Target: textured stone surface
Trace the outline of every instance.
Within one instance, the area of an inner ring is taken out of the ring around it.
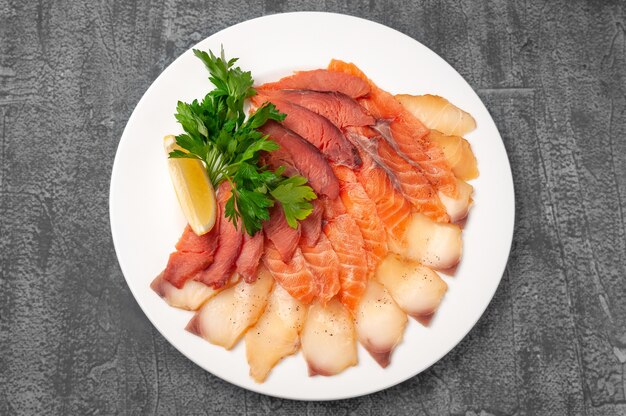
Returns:
[[[626,8],[621,1],[402,1],[264,1],[109,1],[93,2],[0,0],[0,414],[315,414],[508,415],[561,414],[626,415],[626,253],[624,207],[626,192]],[[503,135],[514,173],[517,203],[515,239],[506,274],[490,307],[471,333],[452,352],[426,372],[394,388],[362,398],[332,403],[305,403],[268,398],[227,384],[200,369],[170,346],[147,321],[125,284],[112,247],[108,217],[108,185],[114,155],[124,124],[145,89],[168,64],[197,41],[239,21],[269,13],[295,10],[327,10],[357,15],[389,25],[423,42],[450,62],[483,97]]]

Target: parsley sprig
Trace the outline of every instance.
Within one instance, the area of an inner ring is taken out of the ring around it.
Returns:
[[[233,187],[232,194],[225,207],[225,215],[237,226],[239,218],[248,234],[253,235],[262,228],[262,223],[269,219],[269,209],[279,202],[288,223],[293,228],[297,227],[297,222],[307,217],[312,211],[311,200],[317,198],[312,188],[306,185],[307,179],[301,176],[285,177],[281,168],[274,171],[258,164],[261,151],[270,152],[280,147],[257,129],[269,120],[282,121],[285,117],[272,103],[265,103],[247,118],[244,109],[245,100],[255,95],[251,73],[234,66],[237,59],[226,60],[223,49],[219,57],[212,53],[194,49],[194,54],[203,61],[210,74],[209,79],[215,87],[199,102],[195,100],[189,103],[179,101],[175,116],[185,132],[176,137],[176,142],[183,150],[173,150],[169,156],[173,158],[193,158],[203,161],[214,188],[227,179]]]

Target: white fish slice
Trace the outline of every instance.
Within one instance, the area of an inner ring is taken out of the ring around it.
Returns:
[[[273,278],[264,267],[259,267],[257,280],[250,284],[242,280],[234,286],[224,290],[204,304],[188,324],[186,328],[189,332],[193,333],[205,339],[211,343],[229,349],[233,347],[249,327],[255,324],[265,308],[268,296],[273,284]]]
[[[337,374],[349,367],[356,365],[358,361],[356,343],[356,336],[352,316],[344,306],[335,297],[324,307],[317,302],[310,305],[306,320],[301,335],[301,342],[303,354],[309,369],[309,375],[318,375],[329,376]]]
[[[356,312],[356,329],[359,341],[382,368],[389,366],[391,354],[396,346],[401,342],[407,322],[407,315],[398,306],[384,286],[374,280],[370,280]]]
[[[409,223],[405,234],[406,242],[405,251],[402,256],[419,262],[424,265],[437,270],[447,270],[453,268],[459,263],[462,253],[462,246],[461,229],[458,225],[445,223],[436,222],[421,214],[414,214]]]
[[[221,291],[237,282],[239,278],[238,274],[234,274],[229,282],[223,287],[218,290],[197,281],[191,280],[187,281],[182,288],[179,289],[163,278],[163,273],[160,273],[150,285],[153,290],[167,302],[170,306],[186,310],[198,310],[203,304]]]
[[[279,285],[275,285],[269,298],[267,306],[255,326],[251,327],[245,335],[246,354],[250,369],[250,375],[257,382],[262,383],[276,364],[285,357],[297,352],[300,345],[299,334],[303,326],[306,315],[307,307],[294,298]]]
[[[415,261],[403,259],[394,254],[390,254],[381,264],[377,270],[376,279],[382,283],[402,310],[422,323],[427,323],[431,316],[435,312],[447,290],[447,284],[441,279],[437,273]]]

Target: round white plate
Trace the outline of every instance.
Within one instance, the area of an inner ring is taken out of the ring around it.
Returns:
[[[512,239],[514,220],[514,199],[512,177],[505,149],[497,129],[487,110],[473,90],[455,70],[434,52],[406,35],[379,24],[346,15],[305,12],[265,16],[230,27],[198,43],[195,48],[217,52],[223,44],[228,58],[239,57],[239,65],[246,70],[251,70],[257,83],[275,80],[296,70],[324,68],[332,58],[354,62],[382,88],[393,93],[431,93],[443,96],[473,115],[479,128],[467,136],[478,160],[481,177],[473,182],[475,203],[463,233],[464,251],[462,262],[454,277],[442,276],[450,287],[429,328],[410,320],[402,343],[393,354],[391,366],[381,369],[364,349],[359,347],[359,365],[333,377],[308,377],[305,362],[300,354],[288,358],[278,365],[264,384],[257,384],[249,377],[244,347],[241,342],[233,351],[225,351],[183,330],[193,313],[171,308],[149,288],[150,282],[164,267],[185,224],[169,179],[162,142],[163,135],[182,132],[174,117],[177,100],[189,101],[203,97],[211,88],[204,65],[189,50],[172,63],[153,83],[137,105],[122,135],[113,167],[110,192],[110,217],[114,244],[121,268],[128,284],[139,305],[160,333],[182,353],[201,367],[224,380],[253,391],[278,397],[306,400],[329,400],[347,398],[375,392],[397,384],[423,371],[441,358],[463,339],[480,317],[493,297],[506,265]]]

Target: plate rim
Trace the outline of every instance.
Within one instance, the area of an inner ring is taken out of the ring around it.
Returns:
[[[349,14],[318,11],[297,11],[293,12],[269,14],[242,21],[222,29],[202,39],[184,51],[175,59],[152,81],[135,106],[125,125],[118,143],[112,167],[109,188],[109,219],[112,239],[117,260],[125,281],[132,294],[135,301],[154,328],[180,353],[203,370],[226,382],[256,393],[284,399],[303,401],[319,401],[342,400],[359,397],[379,392],[400,384],[426,371],[456,348],[468,335],[484,315],[500,285],[510,258],[514,234],[516,215],[516,207],[515,190],[510,159],[499,130],[489,110],[474,89],[460,73],[440,55],[416,39],[398,30],[378,22]],[[114,210],[116,199],[114,195],[114,187],[119,169],[120,150],[137,111],[141,106],[148,95],[156,86],[188,52],[209,39],[218,36],[226,30],[233,30],[259,20],[295,17],[302,18],[328,16],[356,20],[363,24],[374,25],[381,29],[393,32],[424,48],[458,75],[469,91],[474,94],[487,113],[492,123],[506,157],[506,165],[508,169],[506,173],[507,185],[511,196],[510,227],[507,231],[507,241],[502,241],[503,246],[506,246],[506,259],[500,268],[498,281],[489,295],[489,299],[481,308],[477,318],[451,346],[443,349],[422,369],[412,372],[408,376],[388,382],[384,385],[365,389],[357,394],[347,394],[339,393],[332,397],[324,397],[304,398],[278,392],[269,392],[256,388],[264,384],[256,384],[252,386],[243,385],[234,378],[228,379],[209,370],[191,355],[179,349],[174,341],[156,324],[154,319],[146,311],[146,306],[130,284],[125,269],[120,260],[119,243],[120,237],[114,226],[116,220]]]

